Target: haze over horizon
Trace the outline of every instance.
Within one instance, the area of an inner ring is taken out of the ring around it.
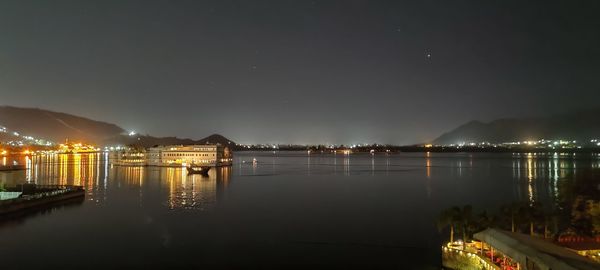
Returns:
[[[116,124],[126,129],[158,136],[201,138],[217,132],[239,143],[377,143],[408,144],[426,141],[471,120],[489,121],[497,118],[548,115],[595,107],[600,96],[598,72],[600,64],[600,17],[596,16],[600,3],[545,2],[544,7],[532,2],[506,1],[498,3],[431,1],[408,3],[393,1],[177,1],[51,1],[3,1],[0,5],[0,32],[4,39],[0,46],[0,105],[34,107],[67,113]]]

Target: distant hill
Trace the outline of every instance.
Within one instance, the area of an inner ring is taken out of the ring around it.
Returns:
[[[196,144],[219,143],[223,145],[235,146],[235,143],[221,135],[214,134],[199,140],[187,139],[183,139],[175,137],[155,137],[148,135],[136,135],[132,136],[124,135],[125,130],[114,124],[89,119],[64,113],[56,112],[35,108],[22,108],[7,106],[0,106],[0,125],[5,127],[12,131],[18,131],[22,135],[26,135],[49,140],[56,142],[63,142],[67,138],[72,141],[82,141],[96,144],[100,146],[105,145],[126,145],[133,144],[142,145],[147,147],[155,145],[186,144]],[[0,133],[0,141],[6,141],[18,139],[18,138],[9,133]]]
[[[472,121],[442,135],[433,141],[434,144],[454,144],[462,142],[485,142],[498,143],[502,142],[544,139],[559,139],[588,140],[594,138],[600,138],[600,109],[596,109],[566,114],[545,117],[523,118],[510,118],[500,119],[487,123],[476,121]]]
[[[61,142],[68,138],[72,140],[80,140],[94,142],[118,135],[125,131],[117,125],[93,120],[73,115],[34,108],[20,108],[8,106],[0,106],[0,125],[4,126],[12,130],[17,130],[22,134],[46,139],[54,141]]]
[[[200,140],[197,140],[201,143],[199,144],[214,144],[216,143],[228,146],[236,145],[234,142],[223,136],[219,134],[213,134]]]
[[[219,144],[229,146],[233,149],[236,144],[232,141],[219,134],[214,134],[199,140],[187,139],[183,139],[175,137],[155,137],[148,135],[136,135],[132,136],[126,135],[121,135],[111,138],[104,140],[102,144],[105,145],[137,145],[145,147],[151,147],[157,145],[175,145],[198,144]]]

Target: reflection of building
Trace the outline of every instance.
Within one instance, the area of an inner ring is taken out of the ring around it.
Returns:
[[[140,192],[134,192],[132,197],[127,197],[130,199],[138,195],[139,203],[150,207],[162,207],[166,206],[170,209],[207,211],[213,209],[217,204],[225,198],[225,192],[230,182],[231,167],[224,166],[215,168],[210,170],[207,175],[200,175],[196,174],[188,175],[184,168],[170,167],[160,167],[148,168],[141,166],[115,166],[111,171],[110,178],[114,179],[121,184],[125,184],[136,189]]]
[[[115,152],[112,157],[114,164],[121,165],[137,165],[160,166],[183,166],[187,165],[208,166],[218,167],[231,165],[232,161],[232,154],[228,148],[218,144],[216,145],[188,145],[184,146],[180,145],[153,147],[146,150],[127,150]]]
[[[151,208],[155,207],[182,210],[209,211],[226,197],[225,191],[230,183],[231,167],[223,166],[211,169],[207,175],[192,174],[188,175],[186,169],[181,167],[157,166],[153,167],[137,166],[106,166],[107,163],[103,163],[98,170],[104,170],[104,180],[100,180],[96,185],[85,189],[92,192],[86,196],[93,199],[97,203],[102,203],[108,199],[133,200],[141,206]],[[127,187],[127,196],[122,197],[114,196],[116,189]]]
[[[204,211],[211,209],[223,198],[225,190],[229,183],[230,173],[231,167],[220,167],[209,171],[208,176],[195,175],[189,175],[183,170],[179,168],[160,168],[160,174],[159,178],[162,183],[166,185],[168,192],[167,204],[170,209],[191,209]]]
[[[139,200],[139,203],[152,207],[167,207],[173,209],[190,209],[203,211],[211,209],[226,196],[225,191],[230,182],[231,167],[223,166],[211,169],[207,175],[194,174],[189,176],[185,168],[175,167],[110,166],[108,159],[109,153],[91,153],[87,154],[64,154],[36,155],[30,159],[26,157],[20,162],[27,165],[27,170],[13,173],[0,173],[0,184],[11,187],[21,183],[32,183],[40,185],[75,185],[82,186],[86,191],[86,201],[96,204],[103,204],[109,200]],[[120,197],[118,190],[127,186],[127,196]]]

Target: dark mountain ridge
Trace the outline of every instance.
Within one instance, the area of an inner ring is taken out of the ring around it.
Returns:
[[[122,128],[116,125],[104,122],[89,119],[69,114],[34,108],[22,108],[7,106],[0,106],[0,125],[4,126],[12,130],[18,131],[25,135],[42,138],[58,142],[62,142],[66,139],[86,141],[92,142],[115,136],[124,132]]]
[[[600,109],[594,109],[565,114],[542,117],[518,118],[504,118],[485,123],[478,121],[471,121],[453,130],[443,134],[432,142],[435,144],[454,144],[464,142],[482,142],[499,143],[504,142],[546,139],[587,140],[596,138],[600,138]]]
[[[213,144],[218,143],[229,146],[235,146],[234,142],[218,134],[214,134],[202,139],[197,140],[189,139],[183,139],[175,137],[155,137],[148,135],[136,135],[132,136],[126,135],[124,129],[114,124],[94,120],[69,114],[34,108],[21,108],[9,106],[0,106],[0,125],[5,127],[12,131],[17,131],[24,135],[32,136],[49,140],[56,142],[63,142],[67,139],[74,141],[81,141],[95,144],[100,146],[109,145],[129,145],[133,144],[147,147],[155,145],[205,144],[209,143]],[[14,136],[8,136],[13,141],[16,137]]]
[[[219,134],[214,134],[205,138],[197,140],[189,139],[185,139],[174,137],[155,137],[148,135],[136,135],[132,136],[126,135],[121,135],[111,138],[104,140],[102,144],[105,145],[134,145],[144,147],[150,147],[158,145],[179,145],[202,144],[219,144],[233,148],[236,144],[232,141]]]

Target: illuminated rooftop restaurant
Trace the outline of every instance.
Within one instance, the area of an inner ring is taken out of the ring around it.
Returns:
[[[491,269],[514,270],[600,270],[600,264],[571,250],[553,243],[546,239],[531,236],[524,234],[511,232],[492,228],[473,234],[473,237],[480,241],[473,241],[469,243],[451,243],[443,247],[443,260],[453,260],[452,266],[462,269]],[[448,261],[443,264],[447,265]]]

